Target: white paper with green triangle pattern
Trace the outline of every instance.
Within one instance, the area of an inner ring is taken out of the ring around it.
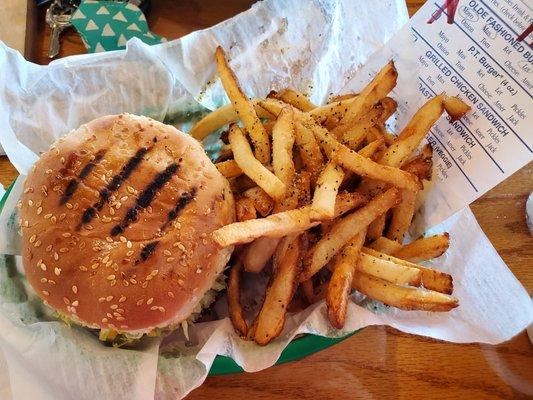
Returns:
[[[107,51],[121,49],[125,48],[128,40],[135,37],[150,45],[160,43],[166,41],[166,39],[153,33],[150,31],[144,15],[140,9],[133,4],[113,1],[100,1],[89,0],[81,2],[79,7],[72,16],[71,20],[72,24],[80,35],[84,44],[90,53]]]

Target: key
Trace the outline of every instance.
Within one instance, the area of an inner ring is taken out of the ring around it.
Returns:
[[[76,8],[68,4],[66,5],[60,0],[55,0],[47,10],[46,15],[46,22],[51,27],[52,31],[48,53],[48,58],[54,58],[59,53],[60,43],[59,39],[62,31],[71,25],[70,20],[72,14]]]

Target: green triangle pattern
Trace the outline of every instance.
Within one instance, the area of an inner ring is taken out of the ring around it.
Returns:
[[[89,53],[100,52],[120,49],[124,49],[128,40],[135,37],[150,45],[161,43],[166,41],[166,39],[151,32],[147,24],[145,16],[139,8],[132,4],[122,2],[108,1],[82,0],[79,7],[72,16],[71,22],[80,35]]]

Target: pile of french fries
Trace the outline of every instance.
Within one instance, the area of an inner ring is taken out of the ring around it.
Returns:
[[[192,128],[190,134],[200,141],[216,130],[229,126],[221,138],[225,143],[216,164],[220,172],[228,178],[236,198],[237,221],[213,232],[213,238],[220,247],[236,246],[228,283],[228,301],[231,320],[236,330],[244,337],[264,345],[276,338],[283,329],[287,312],[325,299],[330,323],[337,328],[344,327],[350,294],[353,289],[384,304],[406,310],[449,311],[458,305],[458,300],[452,296],[453,284],[451,275],[416,263],[442,255],[449,247],[449,236],[444,234],[419,239],[407,244],[403,243],[415,211],[415,205],[424,180],[430,180],[432,171],[432,149],[427,145],[418,151],[424,137],[446,109],[451,119],[461,118],[470,108],[459,99],[441,94],[427,101],[413,116],[405,128],[396,137],[387,131],[385,122],[396,110],[397,102],[387,96],[396,85],[397,74],[393,61],[385,65],[360,93],[340,96],[321,106],[314,105],[302,94],[290,89],[271,93],[264,99],[249,99],[242,91],[221,47],[216,50],[217,71],[231,103],[208,114]],[[247,323],[240,301],[241,280],[248,274],[262,272],[266,267],[272,272],[261,309],[251,324]]]

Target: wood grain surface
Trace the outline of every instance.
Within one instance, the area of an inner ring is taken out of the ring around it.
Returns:
[[[525,332],[506,343],[496,346],[474,344],[458,345],[410,335],[385,327],[369,327],[338,345],[299,361],[275,367],[253,374],[239,374],[208,378],[204,384],[190,394],[189,399],[301,399],[343,399],[360,398],[393,399],[502,399],[533,398],[533,347]],[[524,210],[526,198],[533,189],[533,164],[532,162],[472,204],[472,208],[481,226],[499,253],[529,293],[533,292],[533,241],[526,226]],[[210,26],[247,9],[252,2],[243,0],[220,1],[216,0],[153,0],[153,10],[147,19],[153,31],[170,39],[178,38],[192,31]],[[44,14],[41,8],[34,62],[47,64],[46,53],[50,31],[44,23]],[[62,38],[61,56],[84,53],[84,48],[78,35],[68,31]],[[18,174],[6,157],[0,157],[0,182],[6,187]],[[425,1],[420,1],[407,1],[411,16]]]

